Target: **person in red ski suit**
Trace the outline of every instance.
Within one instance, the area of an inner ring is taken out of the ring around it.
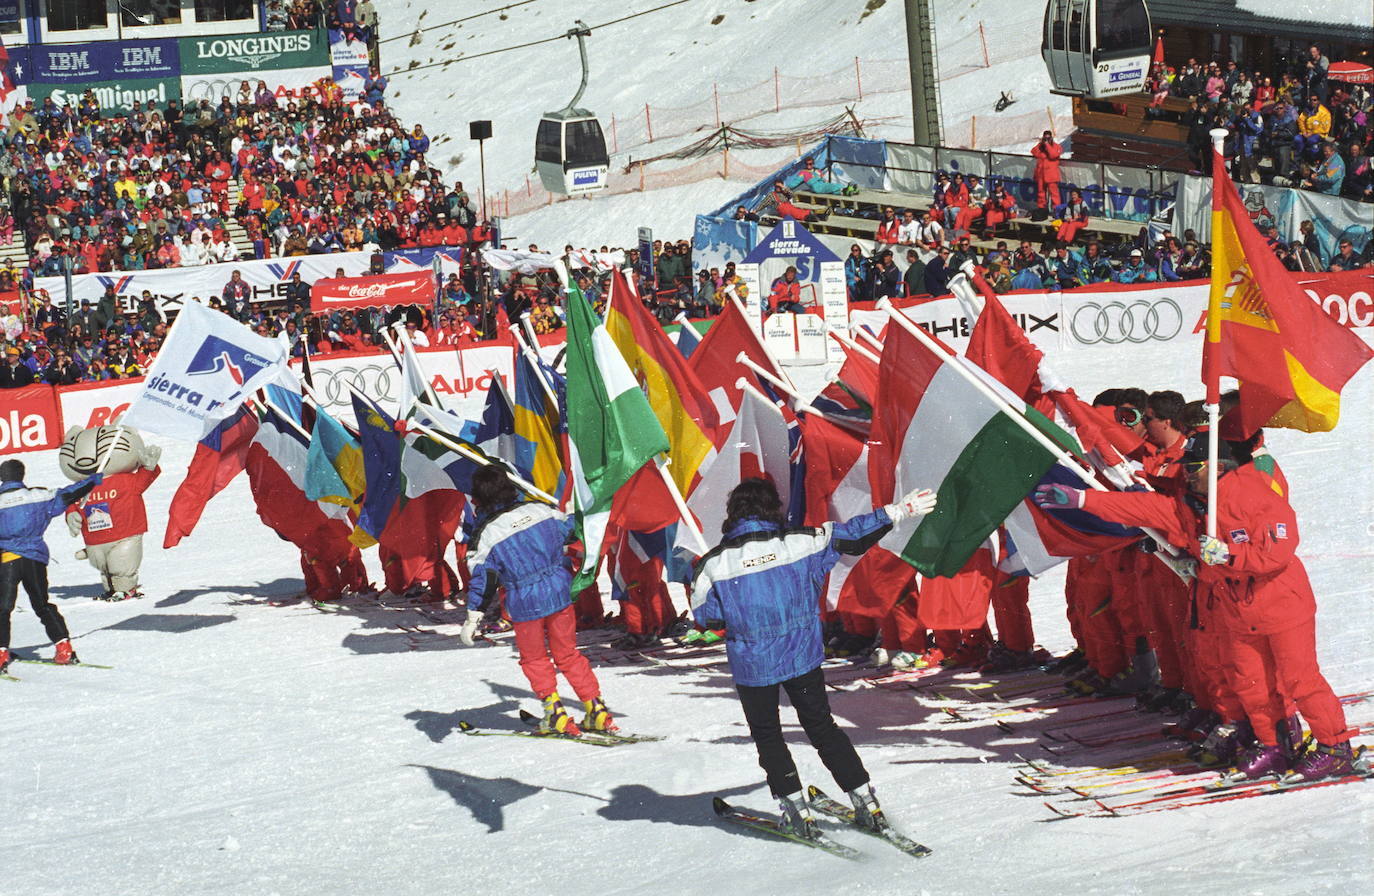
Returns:
[[[1171,544],[1188,551],[1199,560],[1192,598],[1200,626],[1220,628],[1241,718],[1233,707],[1224,722],[1238,741],[1244,735],[1240,724],[1247,720],[1256,742],[1241,754],[1235,770],[1242,776],[1256,778],[1289,771],[1289,758],[1279,742],[1278,724],[1285,718],[1285,696],[1293,701],[1311,728],[1315,747],[1291,766],[1294,777],[1304,781],[1352,773],[1351,734],[1340,701],[1319,670],[1316,650],[1314,593],[1296,549],[1300,540],[1296,517],[1288,501],[1273,488],[1273,477],[1256,467],[1242,444],[1218,442],[1217,537],[1206,535],[1207,455],[1209,434],[1204,430],[1191,436],[1183,454],[1188,490],[1182,494],[1084,492],[1059,486],[1041,486],[1034,499],[1045,508],[1076,506],[1107,520],[1158,529]]]
[[[1053,209],[1060,204],[1060,165],[1059,160],[1062,154],[1062,149],[1055,141],[1050,131],[1045,131],[1040,140],[1029,152],[1037,161],[1033,177],[1037,193],[1037,207]]]

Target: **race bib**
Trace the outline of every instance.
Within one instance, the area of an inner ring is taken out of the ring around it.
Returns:
[[[83,508],[86,524],[87,532],[96,532],[110,529],[114,526],[108,503],[93,503],[87,505]]]

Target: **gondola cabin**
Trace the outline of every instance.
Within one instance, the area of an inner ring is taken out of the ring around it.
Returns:
[[[550,192],[568,195],[578,195],[604,190],[608,184],[609,158],[603,133],[597,119],[588,110],[568,108],[557,112],[546,113],[539,123],[536,136],[535,165],[542,184]]]
[[[1093,98],[1144,90],[1153,51],[1150,13],[1144,0],[1048,0],[1042,42],[1042,55],[1053,84],[1053,92],[1064,95]]]

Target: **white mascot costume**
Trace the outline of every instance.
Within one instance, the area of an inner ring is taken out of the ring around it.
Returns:
[[[143,494],[160,474],[160,447],[144,445],[137,431],[124,427],[107,425],[86,429],[71,427],[59,451],[59,465],[63,474],[75,482],[96,472],[108,451],[103,480],[81,504],[71,507],[65,517],[72,536],[82,535],[87,548],[76,553],[78,559],[86,558],[100,572],[105,589],[103,600],[119,601],[143,596],[139,588],[138,574],[142,559],[142,542],[147,523]]]

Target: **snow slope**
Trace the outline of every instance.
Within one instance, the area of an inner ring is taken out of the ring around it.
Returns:
[[[590,80],[580,105],[597,113],[610,143],[611,115],[616,115],[624,143],[641,124],[650,103],[657,130],[688,135],[623,150],[612,158],[613,172],[633,158],[652,157],[696,139],[714,128],[713,84],[724,98],[722,120],[753,130],[774,131],[827,121],[850,105],[874,137],[911,141],[911,110],[903,3],[896,0],[695,0],[603,28],[597,26],[664,3],[615,0],[535,0],[499,14],[477,15],[508,4],[488,2],[439,7],[414,0],[378,0],[384,68],[390,73],[389,100],[403,122],[422,124],[435,141],[430,159],[476,194],[480,183],[477,147],[467,138],[469,120],[491,119],[494,133],[486,145],[486,179],[491,195],[522,192],[533,175],[533,136],[541,113],[561,107],[573,96],[580,73],[576,47],[567,39],[468,60],[464,58],[562,34],[579,18],[594,29],[588,41]],[[1068,115],[1068,99],[1053,96],[1038,50],[1042,5],[1018,0],[934,1],[945,133],[952,144],[970,136],[970,118],[978,116],[979,148],[1002,148],[997,136],[1007,118],[1034,117],[1030,139],[1017,138],[1008,148],[1026,152],[1049,115]],[[707,180],[673,190],[566,201],[512,218],[506,230],[524,244],[628,245],[638,226],[652,226],[657,236],[689,237],[695,214],[718,207],[762,174],[735,181]],[[771,105],[775,69],[788,96],[807,105],[745,118],[730,115],[730,93],[761,84],[763,105]],[[733,163],[769,170],[795,156],[794,148],[732,152]],[[865,97],[860,101],[812,105],[810,99],[847,89],[859,56]],[[1004,114],[994,113],[993,104],[1005,89],[1018,99]],[[676,170],[682,163],[666,162],[652,165],[653,171]],[[984,68],[982,22],[992,65]],[[445,29],[432,26],[470,16],[478,16]],[[829,89],[826,75],[846,86]],[[788,86],[810,77],[804,89]]]
[[[907,692],[835,692],[832,704],[872,773],[891,817],[936,850],[919,864],[861,835],[840,831],[836,836],[870,854],[858,864],[719,825],[709,811],[711,793],[762,810],[769,802],[727,674],[718,668],[597,665],[606,694],[629,730],[668,736],[664,742],[613,749],[458,734],[457,720],[508,727],[518,704],[535,709],[509,645],[460,649],[452,631],[428,619],[391,610],[329,615],[299,605],[271,606],[301,590],[296,554],[259,524],[242,477],[214,501],[196,534],[170,552],[157,549],[168,502],[190,455],[189,445],[165,444],[164,475],[149,495],[154,532],[143,571],[148,599],[115,605],[94,602],[96,573],[70,556],[75,544],[54,525],[52,582],[83,658],[114,670],[15,665],[21,683],[0,681],[0,788],[7,817],[0,829],[0,892],[27,894],[425,894],[461,889],[570,893],[776,893],[1063,894],[1370,892],[1374,786],[1356,785],[1137,818],[1045,822],[1047,810],[1012,782],[1014,754],[1032,745],[987,725],[949,726]],[[1272,447],[1291,480],[1309,568],[1320,599],[1320,655],[1337,691],[1365,690],[1374,679],[1371,540],[1374,536],[1374,483],[1366,453],[1374,438],[1374,372],[1366,368],[1345,391],[1346,417],[1334,434],[1272,433]],[[1128,366],[1142,385],[1196,392],[1197,344],[1063,352],[1050,360],[1084,394],[1117,383]],[[1058,653],[1068,646],[1060,575],[1031,585],[1039,641]],[[787,730],[805,780],[834,788],[793,724]],[[48,650],[32,612],[16,612],[14,644],[23,651]],[[34,483],[58,480],[52,452],[25,456]],[[812,388],[820,387],[819,370],[800,372]]]

